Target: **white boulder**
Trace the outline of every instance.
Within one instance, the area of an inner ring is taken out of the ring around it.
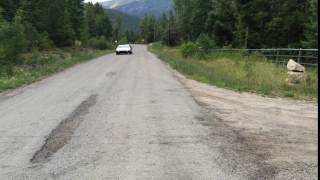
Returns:
[[[296,84],[305,83],[307,79],[307,74],[303,72],[297,72],[289,71],[288,74],[287,82],[290,84]]]
[[[290,71],[297,72],[305,72],[305,67],[294,61],[295,60],[290,59],[287,65],[287,69]]]

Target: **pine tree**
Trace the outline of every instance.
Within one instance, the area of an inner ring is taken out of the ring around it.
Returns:
[[[301,42],[304,48],[318,48],[318,1],[316,0],[309,0],[310,11],[308,20],[305,24],[304,38]]]
[[[37,11],[37,1],[39,0],[22,0],[21,5],[18,10],[20,15],[22,19],[22,21],[27,22],[33,24],[37,24],[35,23],[39,20],[37,16],[38,16]]]
[[[159,31],[159,38],[163,43],[167,43],[168,41],[168,27],[169,27],[168,25],[169,21],[166,14],[163,14],[161,18],[160,18],[158,23]]]
[[[10,22],[14,20],[15,14],[20,5],[20,0],[1,0],[0,2],[0,6],[2,9],[2,14],[1,12],[3,19]]]
[[[68,10],[70,18],[70,21],[72,25],[72,28],[74,32],[77,39],[80,39],[82,29],[84,28],[84,0],[67,0]]]
[[[104,36],[106,39],[110,39],[113,33],[112,30],[112,25],[110,20],[106,12],[101,5],[97,3],[97,4],[88,3],[85,8],[84,31],[86,35],[86,36],[93,37],[97,37]]]
[[[72,25],[70,20],[70,16],[66,5],[67,5],[65,0],[58,0],[51,2],[49,9],[49,13],[48,20],[49,24],[48,29],[49,36],[54,42],[56,46],[69,46],[73,44],[75,38],[75,34],[72,28]]]
[[[113,32],[114,39],[115,41],[119,41],[120,40],[121,26],[121,17],[118,16],[116,19],[116,21]]]
[[[103,36],[108,39],[112,36],[112,25],[110,20],[106,14],[105,13],[96,17],[97,35],[99,36]]]
[[[190,21],[191,25],[191,29],[192,33],[191,37],[193,40],[197,39],[199,35],[203,32],[207,32],[208,28],[207,29],[206,24],[208,19],[208,15],[211,10],[212,6],[212,2],[211,1],[195,0],[194,5],[194,10],[191,12],[192,14]]]
[[[236,25],[237,23],[237,16],[236,14],[237,12],[234,0],[216,0],[212,5],[213,7],[211,11],[209,12],[208,16],[209,16],[207,21],[208,35],[210,35],[212,39],[214,39],[216,44],[221,47],[224,46],[231,45],[235,46],[239,46],[236,33],[237,31]]]
[[[192,26],[190,22],[193,21],[192,18],[193,12],[195,8],[194,1],[192,0],[175,0],[175,9],[177,21],[177,28],[179,32],[179,35],[182,39],[182,41],[186,41],[191,40],[192,34]]]
[[[168,45],[174,46],[172,45],[177,45],[179,41],[178,31],[177,27],[176,18],[171,10],[169,13],[169,23],[168,32],[169,30],[168,35],[169,33],[168,41]]]
[[[157,32],[158,33],[160,32],[156,30],[157,28],[157,24],[158,24],[156,19],[155,16],[151,15],[152,16],[145,16],[141,22],[140,25],[141,31],[141,35],[145,41],[149,43],[158,40]]]
[[[2,15],[3,10],[0,6],[0,26],[2,22],[3,23],[5,21]]]
[[[66,8],[64,8],[64,11],[61,32],[61,38],[64,39],[60,42],[62,46],[69,46],[74,45],[74,42],[76,38],[76,35],[72,25],[70,14],[68,9]]]

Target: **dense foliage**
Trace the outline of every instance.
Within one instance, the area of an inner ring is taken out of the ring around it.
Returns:
[[[141,38],[142,38],[144,42],[150,43],[151,42],[160,41],[164,42],[169,45],[177,45],[178,43],[178,36],[177,21],[176,16],[174,16],[173,12],[170,12],[169,15],[164,14],[159,18],[154,17],[156,16],[145,16],[142,20],[140,24],[141,34]]]
[[[220,47],[229,46],[243,48],[273,48],[280,47],[303,48],[318,48],[318,44],[317,40],[318,34],[318,18],[317,0],[217,0],[175,0],[175,14],[171,13],[170,17],[164,16],[157,19],[151,16],[144,18],[141,24],[141,34],[145,41],[151,42],[160,40],[170,45],[174,45],[181,42],[194,41],[202,34],[207,34],[210,38],[214,40],[214,44]]]
[[[0,0],[0,69],[7,69],[7,74],[10,75],[11,67],[17,64],[21,63],[21,54],[27,52],[38,50],[44,50],[53,47],[65,47],[77,45],[83,45],[101,49],[108,47],[113,37],[113,31],[111,22],[106,12],[100,4],[84,3],[84,0]]]
[[[84,29],[85,37],[90,38],[94,38],[103,36],[103,37],[107,39],[111,39],[112,37],[112,26],[111,22],[102,6],[99,4],[94,4],[90,3],[86,5],[85,12],[85,16]]]

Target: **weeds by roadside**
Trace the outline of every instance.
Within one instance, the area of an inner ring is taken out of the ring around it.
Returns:
[[[49,75],[63,70],[73,65],[84,62],[86,61],[111,52],[111,50],[99,50],[80,48],[67,48],[63,49],[56,49],[47,51],[39,52],[28,53],[23,55],[22,58],[23,64],[12,67],[12,76],[8,76],[4,67],[0,67],[0,92],[16,88],[23,85],[29,84]]]
[[[170,64],[173,68],[186,75],[187,77],[210,84],[234,90],[252,92],[270,96],[274,96],[287,97],[299,99],[317,100],[318,96],[318,76],[317,78],[318,70],[316,69],[308,69],[308,83],[292,86],[287,85],[286,81],[287,75],[287,71],[285,67],[281,67],[266,61],[258,56],[250,56],[249,58],[245,58],[239,54],[233,53],[226,53],[210,54],[205,57],[207,58],[200,58],[196,56],[189,56],[187,57],[183,56],[179,48],[169,48],[156,43],[149,47],[149,50],[156,54],[163,60]]]

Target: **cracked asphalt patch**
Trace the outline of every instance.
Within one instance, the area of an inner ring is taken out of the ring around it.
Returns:
[[[97,99],[97,95],[91,95],[91,96],[81,103],[73,112],[54,129],[47,138],[44,144],[39,151],[36,152],[30,161],[33,163],[42,163],[47,161],[50,156],[51,156],[64,146],[71,139],[74,132],[80,124],[84,119],[81,117],[83,116],[89,112],[89,108],[95,104]]]

